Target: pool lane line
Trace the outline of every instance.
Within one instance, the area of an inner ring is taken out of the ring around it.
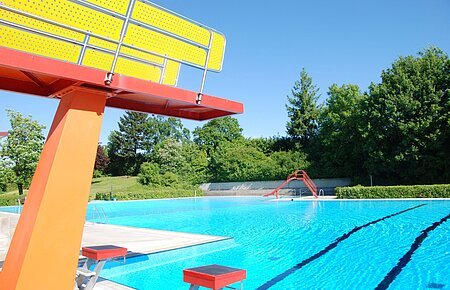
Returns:
[[[257,288],[255,290],[262,290],[267,289],[282,281],[287,277],[292,274],[306,265],[319,258],[333,249],[336,248],[339,243],[349,238],[353,234],[362,229],[369,226],[385,220],[412,210],[419,208],[427,204],[421,204],[416,206],[415,206],[393,214],[384,217],[354,228],[350,231],[341,236],[334,241],[325,248],[318,252],[312,256],[306,259],[289,269],[273,278]]]
[[[391,270],[378,285],[375,289],[376,290],[388,289],[390,285],[402,271],[405,266],[411,261],[412,256],[415,252],[421,245],[426,238],[427,238],[429,233],[433,231],[438,227],[445,222],[450,219],[450,214],[430,226],[424,230],[422,232],[415,240],[406,254],[402,257],[399,260],[395,267],[391,269]]]

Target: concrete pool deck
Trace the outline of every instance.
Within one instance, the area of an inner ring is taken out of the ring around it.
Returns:
[[[138,228],[94,223],[86,222],[85,224],[82,242],[82,246],[113,245],[124,247],[128,249],[128,256],[148,254],[177,249],[229,239],[229,237],[224,237],[203,235],[168,231]],[[0,212],[0,219],[7,219],[9,224],[7,232],[2,228],[0,234],[0,269],[6,256],[11,238],[13,234],[19,218],[19,214]],[[102,280],[97,283],[96,290],[119,290],[134,289],[106,280]]]

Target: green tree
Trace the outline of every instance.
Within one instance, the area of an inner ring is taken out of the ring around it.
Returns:
[[[273,175],[271,179],[284,179],[290,174],[296,170],[302,169],[303,170],[309,170],[310,163],[307,159],[307,155],[300,150],[282,151],[274,152],[269,156],[272,161],[274,161],[277,166],[272,169]]]
[[[362,145],[367,152],[368,158],[364,165],[370,174],[375,175],[375,180],[384,183],[417,183],[450,182],[450,177],[448,169],[449,159],[448,133],[449,123],[449,105],[448,94],[443,93],[450,87],[450,61],[448,55],[438,48],[431,47],[419,53],[417,57],[410,56],[402,57],[395,61],[391,67],[381,73],[381,84],[372,84],[367,98],[363,103],[363,119],[361,131],[364,139]]]
[[[256,148],[261,151],[266,155],[267,155],[273,152],[274,150],[274,146],[275,140],[271,138],[265,138],[259,137],[261,138],[250,138],[246,139],[246,143],[250,146]]]
[[[208,160],[207,156],[206,151],[202,150],[197,146],[193,143],[183,143],[182,150],[182,154],[185,160],[185,165],[180,173],[180,176],[187,181],[194,185],[196,185],[207,182],[209,180],[210,176],[208,169]]]
[[[111,132],[107,147],[110,160],[108,171],[114,175],[137,175],[141,164],[146,161],[150,161],[154,156],[154,151],[157,145],[167,139],[175,140],[177,142],[188,142],[190,138],[190,134],[189,130],[185,128],[179,119],[156,116],[149,117],[145,114],[133,112],[126,112],[119,122],[119,130]]]
[[[32,120],[31,116],[24,116],[17,112],[10,110],[6,110],[10,123],[12,129],[8,132],[8,136],[2,145],[1,156],[12,164],[9,167],[14,174],[12,182],[17,184],[19,195],[23,195],[23,189],[28,187],[30,183],[39,159],[44,143],[45,138],[42,132],[45,126],[41,125],[36,121]]]
[[[0,191],[6,191],[8,184],[12,182],[14,179],[14,173],[11,168],[12,168],[12,164],[8,157],[1,157],[0,160]]]
[[[441,126],[442,134],[441,133],[438,143],[442,144],[440,152],[440,156],[442,156],[442,162],[444,165],[444,174],[442,177],[444,183],[450,183],[450,88],[447,88],[444,94],[441,99],[441,104],[443,115],[442,113],[440,122]]]
[[[287,124],[287,133],[295,142],[299,142],[300,145],[306,145],[310,140],[316,136],[318,125],[318,119],[320,111],[320,108],[317,103],[319,96],[317,87],[313,84],[312,79],[308,74],[305,69],[302,69],[299,80],[295,82],[291,95],[287,97],[288,103],[286,106],[289,120]]]
[[[237,119],[230,117],[222,117],[224,118],[215,119],[208,122],[203,126],[195,129],[193,133],[194,137],[194,141],[201,149],[206,151],[209,155],[219,147],[219,145],[225,142],[231,142],[235,140],[241,140],[244,138],[242,134],[242,130]]]
[[[281,151],[285,152],[293,150],[297,150],[302,151],[292,141],[292,139],[286,136],[281,136],[277,135],[267,138],[252,138],[246,139],[250,144],[255,147],[262,151],[264,154],[269,155],[274,152],[281,152]]]
[[[104,146],[98,145],[97,150],[96,158],[94,168],[94,175],[101,176],[104,174],[110,162],[110,160],[106,154]]]
[[[316,161],[316,171],[320,172],[322,176],[333,177],[351,177],[357,175],[361,175],[362,165],[365,159],[362,150],[362,142],[361,135],[359,131],[361,104],[364,98],[357,85],[344,85],[340,86],[333,84],[329,89],[328,96],[326,103],[321,113],[319,121],[320,124],[316,149],[311,154],[312,159]]]
[[[166,174],[164,173],[170,172],[178,174],[186,167],[186,160],[182,152],[182,144],[174,139],[166,139],[156,145],[154,151],[152,155],[152,161],[159,165],[161,174]]]
[[[110,162],[108,169],[113,175],[137,175],[141,165],[145,159],[146,132],[148,117],[146,114],[127,111],[120,119],[118,125],[120,130],[111,132],[107,146]]]
[[[205,151],[199,149],[196,145],[191,142],[186,142],[182,143],[173,139],[166,139],[155,146],[155,149],[152,155],[152,161],[159,166],[161,175],[167,175],[167,173],[176,174],[184,183],[188,183],[193,185],[202,183],[207,181],[208,175],[208,160]]]
[[[274,172],[277,167],[276,163],[270,158],[266,156],[263,152],[252,146],[248,142],[242,141],[226,142],[222,143],[219,149],[213,152],[211,159],[210,169],[213,176],[212,178],[214,182],[246,181],[269,180],[274,177]]]
[[[180,142],[187,142],[190,138],[190,133],[188,129],[184,127],[180,119],[172,118],[167,118],[159,116],[148,117],[145,128],[145,149],[148,154],[151,154],[157,144],[167,139],[171,139]]]
[[[281,151],[285,152],[290,151],[294,149],[301,151],[300,149],[296,148],[295,143],[293,143],[291,138],[285,136],[281,136],[277,135],[269,138],[248,138],[246,141],[252,146],[257,148],[265,154],[269,155],[274,152],[281,152]]]

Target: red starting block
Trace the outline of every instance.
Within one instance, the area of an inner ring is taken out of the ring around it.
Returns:
[[[200,288],[198,287],[204,287],[209,288],[215,290],[221,289],[235,283],[240,282],[240,289],[243,289],[243,280],[246,279],[246,270],[239,269],[233,268],[217,265],[209,265],[205,266],[183,270],[183,280],[188,283],[190,283],[190,290],[195,290]]]
[[[102,260],[109,259],[126,256],[127,252],[126,248],[109,245],[104,245],[106,246],[99,246],[83,247],[82,250],[82,254],[83,256],[93,260],[98,261]]]
[[[77,269],[75,282],[74,289],[79,290],[91,290],[93,289],[102,270],[106,262],[119,257],[123,257],[124,261],[127,253],[127,249],[126,248],[109,245],[101,246],[82,247],[82,255],[87,258],[82,267]],[[93,271],[89,270],[96,265]]]

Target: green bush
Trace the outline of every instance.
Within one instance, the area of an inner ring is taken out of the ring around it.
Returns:
[[[140,169],[140,173],[138,175],[138,182],[143,185],[157,185],[161,184],[161,180],[160,167],[158,164],[146,162],[141,165]]]
[[[17,199],[22,199],[26,196],[20,196],[17,194],[0,194],[0,206],[14,206],[18,205]]]
[[[177,174],[170,172],[166,172],[165,174],[161,175],[161,181],[160,185],[164,187],[170,187],[174,188],[179,187],[180,184],[183,184],[183,182]]]
[[[93,174],[93,178],[100,178],[104,176],[104,173],[102,171],[95,169],[97,170],[94,170]]]
[[[199,189],[186,189],[164,188],[157,189],[149,189],[144,192],[117,192],[113,194],[113,198],[120,200],[138,200],[153,199],[170,198],[193,197],[195,196],[195,191],[197,192],[197,196],[203,196],[203,192]],[[109,200],[109,193],[96,193],[96,200]]]
[[[338,199],[374,199],[397,198],[450,198],[450,185],[418,185],[416,186],[387,186],[365,187],[360,186],[352,187],[340,187],[336,188],[336,194]]]

